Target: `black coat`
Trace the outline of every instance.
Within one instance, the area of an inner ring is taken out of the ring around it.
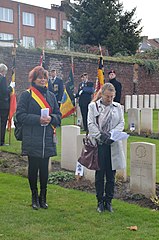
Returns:
[[[63,80],[57,77],[56,77],[54,81],[53,80],[53,84],[51,79],[49,79],[48,83],[48,87],[49,91],[53,92],[55,94],[57,101],[57,102],[61,102],[63,96],[64,90]]]
[[[79,85],[78,89],[78,93],[76,95],[77,99],[79,96],[79,106],[89,106],[87,105],[91,102],[92,96],[92,95],[94,92],[93,82],[91,82],[87,81],[89,82],[81,82]]]
[[[0,77],[0,109],[9,109],[10,103],[10,94],[12,90],[13,89],[9,86],[8,88],[7,84],[6,77],[2,76],[1,74]]]
[[[16,114],[17,120],[23,124],[23,131],[22,136],[23,134],[22,143],[22,154],[35,157],[45,158],[53,156],[57,155],[56,154],[56,144],[51,124],[55,127],[60,125],[61,123],[61,114],[56,100],[55,95],[47,90],[45,96],[47,101],[51,107],[53,112],[49,115],[52,117],[51,123],[47,126],[41,126],[40,122],[41,108],[37,102],[32,98],[30,92],[26,91],[21,94],[20,99],[18,103]]]
[[[121,97],[122,86],[121,83],[114,78],[114,79],[109,80],[110,83],[113,84],[114,88],[115,86],[116,93],[115,97],[113,101],[116,102],[120,103]]]

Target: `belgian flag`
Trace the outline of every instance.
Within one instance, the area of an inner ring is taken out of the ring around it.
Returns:
[[[75,112],[75,99],[73,94],[74,92],[74,83],[73,68],[73,64],[72,67],[71,67],[69,75],[68,80],[66,83],[63,96],[62,98],[62,102],[60,108],[60,110],[62,114],[62,118],[64,118],[70,115]]]

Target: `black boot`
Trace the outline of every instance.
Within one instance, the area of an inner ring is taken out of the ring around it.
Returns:
[[[38,190],[36,189],[34,190],[32,190],[32,207],[34,210],[38,210],[40,207],[38,194]]]
[[[41,189],[39,199],[41,209],[42,208],[47,209],[48,208],[48,204],[46,202],[46,196],[47,190],[45,189]]]
[[[97,207],[97,212],[101,213],[104,212],[104,202],[103,201],[99,201]]]
[[[106,210],[112,213],[113,211],[114,213],[111,203],[107,202],[105,204],[105,210]]]

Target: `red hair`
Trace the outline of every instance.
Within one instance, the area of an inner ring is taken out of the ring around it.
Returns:
[[[28,81],[30,82],[34,82],[37,78],[43,78],[48,79],[48,71],[46,70],[41,66],[36,66],[36,67],[32,69],[29,73]]]

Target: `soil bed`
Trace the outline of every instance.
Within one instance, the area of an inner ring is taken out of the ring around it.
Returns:
[[[14,174],[20,175],[24,177],[27,177],[27,157],[23,157],[16,154],[14,154],[6,152],[0,152],[0,170],[1,172]],[[150,199],[145,198],[143,195],[139,194],[134,194],[130,192],[130,190],[129,177],[127,181],[127,182],[116,181],[114,198],[119,199],[125,201],[129,203],[137,204],[143,207],[146,207],[152,209],[158,210],[158,209],[157,205],[153,203]],[[83,177],[78,180],[77,179],[69,181],[70,182],[60,182],[59,185],[66,188],[77,189],[82,191],[94,193],[95,195],[95,189],[94,184],[87,180]],[[52,163],[52,170],[53,172],[62,170],[60,166],[60,162],[54,161]],[[159,196],[159,184],[156,184],[156,195]]]

